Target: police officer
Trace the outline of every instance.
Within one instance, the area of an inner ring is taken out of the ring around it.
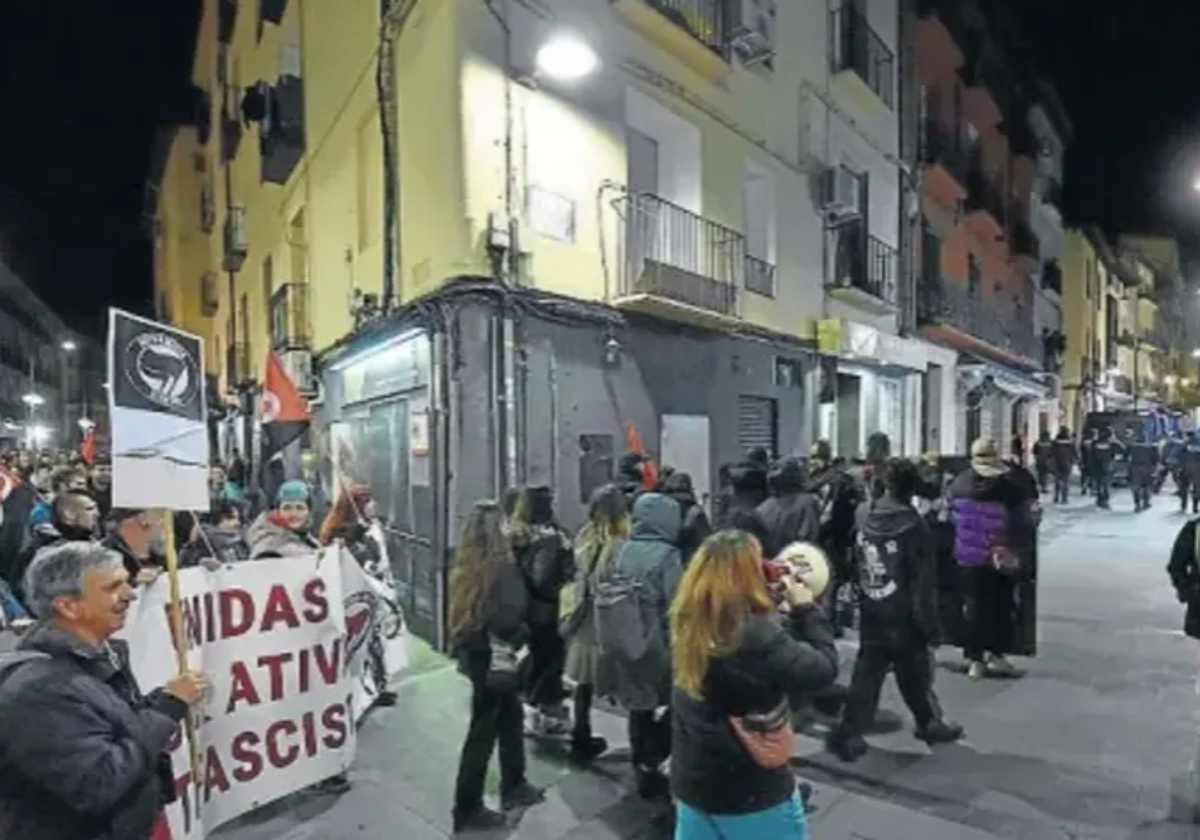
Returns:
[[[1081,466],[1080,473],[1081,492],[1085,497],[1094,491],[1092,464],[1092,448],[1096,440],[1096,434],[1095,429],[1089,429],[1084,432],[1079,445],[1079,462]]]
[[[1131,428],[1128,435],[1130,439],[1128,449],[1129,479],[1134,500],[1135,512],[1140,512],[1149,508],[1151,495],[1158,463],[1159,452],[1156,446],[1148,440],[1144,433],[1140,440]]]
[[[1077,459],[1077,449],[1074,440],[1066,426],[1061,426],[1052,446],[1052,466],[1054,477],[1054,503],[1059,504],[1066,504],[1069,499],[1069,486],[1071,474]]]
[[[1049,477],[1053,471],[1053,442],[1047,429],[1042,429],[1033,448],[1034,468],[1038,483],[1039,494],[1046,491]]]
[[[1099,434],[1089,447],[1088,466],[1089,483],[1095,491],[1096,505],[1099,509],[1110,510],[1110,499],[1113,461],[1116,453],[1116,445],[1113,440],[1111,427],[1106,426],[1101,429]]]
[[[1182,481],[1180,485],[1181,510],[1186,512],[1188,503],[1189,491],[1192,502],[1192,513],[1200,513],[1200,438],[1197,437],[1197,433],[1193,431],[1188,433],[1183,455],[1183,467],[1181,471]]]

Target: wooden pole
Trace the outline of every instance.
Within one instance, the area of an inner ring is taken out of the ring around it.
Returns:
[[[173,512],[168,509],[161,512],[164,550],[169,587],[171,630],[175,649],[178,672],[182,674],[189,670],[187,638],[184,625],[177,553],[175,541]],[[185,721],[185,732],[188,743],[193,784],[198,788],[203,784],[201,756],[195,724],[195,718],[190,708]]]

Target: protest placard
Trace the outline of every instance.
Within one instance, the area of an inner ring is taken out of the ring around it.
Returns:
[[[355,755],[355,695],[360,689],[370,634],[380,621],[377,596],[352,556],[333,548],[320,555],[259,560],[225,566],[213,571],[195,567],[178,575],[189,663],[209,677],[213,686],[195,724],[201,757],[202,779],[195,785],[187,746],[181,735],[172,754],[180,799],[166,811],[173,840],[200,840],[211,830],[243,814],[345,770]],[[132,663],[141,685],[148,690],[163,683],[176,671],[168,614],[171,601],[165,581],[144,590],[125,632],[130,644]]]

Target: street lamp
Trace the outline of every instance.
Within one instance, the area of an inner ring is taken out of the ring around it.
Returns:
[[[63,351],[70,353],[76,350],[78,345],[75,341],[69,339],[62,342],[60,346]]]
[[[45,398],[36,393],[31,392],[23,395],[21,400],[31,409],[42,406],[45,402]]]
[[[562,82],[571,82],[580,80],[592,74],[599,65],[599,58],[593,48],[583,40],[571,35],[560,33],[547,40],[538,50],[535,58],[537,69],[551,79]]]
[[[96,426],[95,422],[86,417],[82,417],[77,422],[80,429],[85,434]]]

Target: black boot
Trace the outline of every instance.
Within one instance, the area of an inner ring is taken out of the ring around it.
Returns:
[[[918,727],[915,732],[915,736],[929,745],[955,743],[964,736],[964,729],[960,724],[940,720],[936,720],[922,727]]]
[[[864,756],[870,748],[862,735],[852,734],[836,728],[829,732],[826,737],[825,744],[827,751],[839,758],[843,762],[852,763]]]
[[[573,735],[570,747],[569,757],[572,762],[583,764],[590,763],[608,750],[607,740],[602,737],[580,732]]]

